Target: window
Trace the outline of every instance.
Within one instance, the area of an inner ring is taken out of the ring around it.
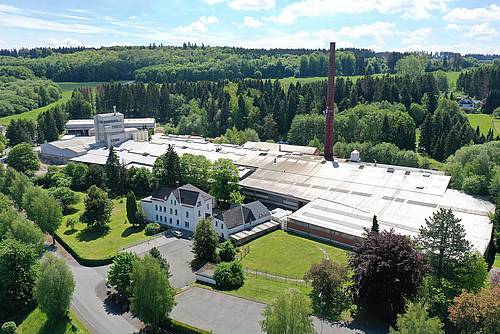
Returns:
[[[186,218],[189,218],[189,212],[186,212]]]
[[[161,219],[164,217],[160,216],[160,222],[164,221]]]
[[[221,229],[225,228],[224,227],[222,222],[221,225]]]
[[[185,222],[185,227],[188,228],[189,228],[189,222]]]
[[[178,212],[176,208],[175,210],[175,214],[176,216]]]
[[[177,203],[175,199],[174,201],[174,205],[177,205]]]
[[[164,205],[163,210],[163,212],[167,213],[166,212],[166,207]]]
[[[207,202],[207,210],[209,210],[209,204]]]
[[[200,207],[201,205],[201,201],[198,201],[197,206]]]
[[[169,218],[169,223],[172,224],[172,218]]]
[[[171,205],[173,205],[173,200],[170,201]]]
[[[179,226],[179,220],[177,218],[176,223],[176,225]]]
[[[215,226],[218,227],[218,223],[219,222],[215,221]]]
[[[198,217],[201,217],[201,212],[202,211],[198,210]]]
[[[158,207],[159,206],[155,205],[155,211],[158,211]]]
[[[172,214],[173,213],[173,209],[171,207],[170,209],[170,214]]]
[[[156,221],[158,221],[158,215],[156,215]]]

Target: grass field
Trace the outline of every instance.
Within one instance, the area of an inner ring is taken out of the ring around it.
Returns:
[[[474,130],[479,126],[481,133],[486,135],[491,128],[493,128],[494,136],[499,135],[500,133],[500,118],[495,118],[491,115],[485,114],[467,114],[467,117]]]
[[[313,263],[317,263],[326,256],[335,261],[346,264],[347,260],[347,251],[330,245],[278,230],[255,240],[249,243],[250,251],[243,259],[242,263],[245,267],[264,272],[301,278]]]
[[[500,253],[496,253],[495,256],[495,258],[493,266],[499,268],[500,268]]]
[[[49,322],[45,314],[41,312],[38,307],[29,314],[19,326],[17,332],[19,334],[85,334],[90,333],[80,322],[72,312],[70,313],[71,321],[62,321],[55,323]]]
[[[36,120],[39,114],[59,104],[67,102],[70,99],[72,91],[76,88],[85,87],[92,87],[94,88],[98,85],[106,82],[60,82],[56,83],[61,87],[62,91],[62,97],[58,100],[46,106],[29,111],[24,113],[2,117],[0,119],[0,125],[8,125],[9,122],[14,119],[25,119]]]
[[[99,232],[91,229],[87,229],[87,225],[79,222],[75,227],[75,231],[65,226],[65,222],[70,218],[78,218],[83,211],[84,207],[83,201],[84,197],[84,193],[79,193],[80,201],[74,208],[73,212],[65,216],[61,225],[56,233],[69,246],[81,257],[87,259],[104,259],[114,256],[123,247],[148,239],[142,228],[132,226],[126,222],[126,202],[125,197],[118,198],[113,200],[113,210],[108,230],[104,232]]]

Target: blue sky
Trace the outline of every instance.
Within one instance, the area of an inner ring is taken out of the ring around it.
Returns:
[[[500,2],[493,0],[309,0],[160,0],[122,1],[110,0],[62,1],[36,0],[0,1],[0,48],[12,48],[40,46],[75,46],[146,45],[152,42],[178,46],[187,41],[200,44],[271,48],[284,47],[326,48],[331,40],[337,41],[339,47],[363,47],[378,51],[400,50],[454,51],[464,53],[500,53]]]

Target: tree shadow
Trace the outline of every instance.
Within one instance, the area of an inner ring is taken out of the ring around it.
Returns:
[[[67,316],[62,319],[58,320],[46,320],[42,327],[41,327],[37,333],[38,334],[63,334],[67,333],[68,326],[71,330],[70,334],[71,333],[78,331],[76,327]]]
[[[77,232],[79,231],[76,229],[69,229],[71,230],[67,230],[62,234],[67,235],[72,235],[76,233]]]
[[[133,234],[141,232],[144,228],[143,226],[129,226],[122,232],[121,236],[125,238]]]
[[[198,270],[204,265],[206,264],[206,261],[198,259],[195,258],[195,259],[190,262],[190,265],[193,272],[197,271]]]
[[[111,228],[107,227],[103,227],[99,228],[93,227],[87,227],[87,228],[81,231],[80,232],[77,236],[78,241],[82,242],[86,242],[90,241],[95,240],[108,234]]]
[[[103,302],[104,304],[105,310],[108,314],[119,315],[123,315],[123,314],[128,312],[128,305],[121,299],[115,294],[110,294],[105,298]]]
[[[79,210],[77,208],[73,207],[68,207],[64,212],[64,216],[66,216],[74,214],[78,212]]]

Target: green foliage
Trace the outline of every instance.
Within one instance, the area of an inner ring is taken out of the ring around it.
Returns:
[[[59,203],[62,209],[63,213],[67,212],[68,208],[78,203],[79,201],[79,196],[73,191],[68,187],[56,187],[54,188],[50,188],[49,191],[50,195],[54,197]]]
[[[395,320],[397,315],[404,310],[405,300],[416,296],[426,269],[423,257],[415,250],[413,242],[406,236],[396,234],[391,230],[377,233],[369,232],[366,237],[353,247],[353,251],[349,255],[349,264],[354,273],[353,278],[353,289],[354,299],[359,309],[372,315],[377,316],[383,321],[391,322]]]
[[[40,268],[35,283],[34,290],[34,294],[40,308],[47,316],[51,320],[63,319],[68,313],[71,299],[75,286],[73,276],[68,266],[63,259],[60,259],[51,254],[47,254],[41,262]]]
[[[427,111],[426,107],[416,103],[411,103],[410,107],[408,111],[410,115],[414,121],[416,125],[416,126],[420,126],[422,123],[428,111]]]
[[[111,200],[109,200],[107,195],[105,191],[95,186],[91,186],[89,189],[84,201],[85,209],[83,213],[80,218],[80,221],[90,226],[94,226],[100,228],[106,226],[109,222],[111,215],[113,204]]]
[[[6,135],[5,135],[8,140],[8,145],[13,146],[17,145],[21,143],[25,143],[34,144],[37,139],[37,126],[35,122],[31,120],[20,119],[18,120],[12,120],[9,124],[6,131]]]
[[[78,191],[82,191],[88,189],[87,177],[87,173],[90,168],[86,164],[69,162],[64,168],[64,172],[71,180],[71,189]]]
[[[178,155],[175,151],[172,145],[169,145],[166,153],[157,158],[154,164],[153,169],[153,174],[157,185],[162,186],[169,186],[173,187],[177,185],[181,182],[181,177],[180,160]]]
[[[83,94],[79,91],[75,89],[72,93],[71,97],[67,104],[67,109],[71,119],[85,119],[92,118],[92,106],[90,102],[86,100]]]
[[[37,157],[30,144],[23,143],[15,146],[12,149],[9,153],[7,160],[8,165],[18,171],[24,173],[29,176],[33,176],[36,171],[38,171],[39,166],[39,162]]]
[[[149,251],[149,255],[150,255],[159,262],[160,266],[167,276],[168,277],[170,278],[171,277],[170,270],[170,266],[167,260],[164,258],[156,247],[154,247]]]
[[[104,169],[105,169],[107,186],[108,188],[116,193],[120,192],[122,184],[122,174],[120,162],[118,156],[114,150],[113,146],[109,147],[109,152],[106,163]]]
[[[355,149],[360,152],[360,160],[368,162],[375,162],[379,163],[412,167],[419,167],[419,156],[416,152],[408,150],[402,150],[392,143],[384,143],[374,144],[370,142],[355,142],[351,143],[337,142],[334,146],[334,152],[336,157],[346,158],[349,159],[351,152]]]
[[[27,190],[23,197],[23,205],[28,218],[34,221],[40,228],[44,232],[48,233],[52,236],[54,244],[54,234],[62,222],[62,211],[59,202],[46,191],[39,188],[32,188]]]
[[[238,205],[243,204],[244,200],[245,200],[245,196],[238,191],[234,191],[230,193],[230,203],[233,205]]]
[[[482,334],[495,333],[500,327],[500,286],[497,285],[489,288],[485,288],[477,293],[472,293],[464,291],[454,299],[454,303],[449,307],[449,318],[460,331],[465,334]]]
[[[197,328],[188,324],[183,323],[170,318],[169,318],[166,324],[162,324],[162,327],[166,329],[171,331],[172,333],[183,334],[211,334],[212,332]]]
[[[230,194],[234,191],[238,191],[239,189],[238,183],[239,179],[239,175],[238,170],[234,163],[228,159],[221,158],[213,163],[211,171],[211,178],[212,182],[211,187],[211,194],[219,200],[227,202],[230,202]]]
[[[374,215],[372,220],[372,224],[371,231],[372,232],[378,233],[379,231],[379,225],[378,220],[376,215]]]
[[[247,142],[251,141],[256,142],[260,141],[258,133],[252,128],[247,128],[243,130],[239,130],[234,127],[226,130],[225,134],[219,138],[216,142],[224,143],[229,144],[242,145]]]
[[[195,99],[191,99],[184,107],[189,109],[189,112],[184,112],[180,119],[177,127],[180,134],[206,136],[208,131],[207,127],[208,123],[207,115],[207,111],[199,106],[199,101]]]
[[[398,314],[396,324],[397,330],[390,328],[390,334],[437,334],[444,333],[443,324],[437,317],[429,317],[428,308],[424,303],[420,302],[414,303],[408,302],[406,306],[406,310],[404,314]]]
[[[2,302],[0,308],[5,316],[16,317],[33,305],[33,297],[32,290],[34,285],[35,275],[35,266],[38,261],[38,255],[33,246],[21,242],[16,240],[7,239],[0,242],[0,299]]]
[[[33,246],[33,247],[38,255],[43,251],[44,235],[38,226],[37,226],[11,207],[2,208],[0,215],[0,240],[7,239],[12,239],[17,240],[25,244]]]
[[[424,55],[411,54],[397,61],[396,65],[396,69],[399,74],[406,75],[411,77],[419,75],[425,72],[427,60],[427,57]]]
[[[128,170],[127,177],[127,182],[128,188],[136,194],[141,195],[148,195],[151,193],[154,182],[152,173],[146,168],[137,168],[133,167]]]
[[[161,228],[159,224],[154,222],[152,223],[148,223],[145,228],[145,234],[149,236],[149,235],[153,235],[159,232]]]
[[[464,260],[466,255],[471,249],[469,243],[465,238],[465,231],[460,219],[456,218],[451,210],[441,208],[429,218],[425,220],[426,225],[420,228],[419,239],[420,245],[426,255],[428,261],[432,267],[437,277],[449,277],[453,272],[455,264]]]
[[[137,201],[134,192],[130,191],[129,191],[128,195],[127,193],[126,204],[127,218],[130,224],[135,225],[137,224],[137,210],[138,212],[137,205]]]
[[[187,153],[181,156],[179,162],[181,178],[185,184],[191,184],[205,191],[209,191],[210,172],[212,164],[208,159],[201,155],[195,155]]]
[[[1,333],[4,334],[16,334],[17,328],[17,327],[14,321],[9,321],[4,323],[3,323],[1,327]]]
[[[293,118],[288,135],[288,139],[291,144],[302,145],[308,145],[311,140],[318,138],[322,141],[324,140],[325,122],[325,117],[321,115],[308,114],[306,115],[297,115]]]
[[[212,221],[208,219],[202,219],[197,223],[196,228],[194,234],[193,251],[195,255],[195,258],[202,261],[217,262],[218,258],[216,250],[218,243],[218,237],[214,227]]]
[[[498,167],[500,164],[500,141],[494,141],[478,145],[473,145],[460,148],[454,155],[449,158],[446,164],[446,174],[451,175],[451,186],[457,189],[461,189],[471,194],[480,194],[484,195],[489,194],[495,199],[500,193],[500,170]]]
[[[245,277],[243,267],[240,262],[236,261],[230,262],[222,262],[218,264],[215,269],[213,278],[216,282],[219,289],[228,290],[232,290],[237,289],[243,285]]]
[[[78,224],[78,219],[74,218],[70,218],[66,220],[66,226],[72,231],[76,230],[75,229],[76,224]]]
[[[283,333],[294,334],[311,334],[315,333],[311,317],[311,308],[307,299],[298,291],[294,289],[290,289],[281,295],[272,303],[267,305],[263,313],[265,318],[261,323],[261,327],[264,332],[268,334],[279,334]]]
[[[219,245],[219,257],[222,262],[229,262],[234,261],[236,254],[236,249],[232,242],[228,240]]]
[[[133,269],[134,263],[139,259],[136,255],[130,252],[121,252],[113,258],[113,262],[108,272],[107,280],[109,285],[113,287],[117,292],[126,298],[131,297],[132,292],[132,288],[131,273]]]
[[[339,264],[328,259],[324,258],[320,263],[313,264],[304,277],[305,280],[310,282],[313,289],[310,295],[312,302],[313,309],[315,314],[322,318],[334,321],[340,320],[342,312],[350,309],[352,305],[350,299],[347,286],[349,281],[348,268],[344,265]]]
[[[157,328],[160,324],[166,320],[175,303],[174,299],[175,291],[170,285],[168,278],[165,272],[161,267],[158,261],[148,254],[141,260],[135,261],[131,275],[133,283],[133,291],[131,305],[132,313],[147,325]]]

